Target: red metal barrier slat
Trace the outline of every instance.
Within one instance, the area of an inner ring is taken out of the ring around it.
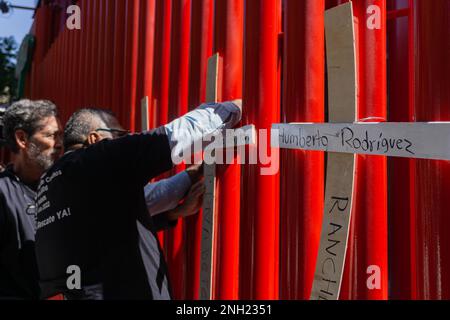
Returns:
[[[143,1],[143,14],[144,20],[142,24],[143,26],[143,41],[139,44],[143,47],[140,51],[143,55],[143,65],[139,67],[143,71],[142,84],[142,92],[141,96],[138,96],[137,102],[139,105],[140,101],[139,100],[146,96],[150,97],[149,98],[149,107],[151,107],[153,99],[152,89],[153,85],[154,54],[155,46],[155,11],[156,1]],[[151,119],[153,115],[151,111],[148,120],[150,124],[154,121]],[[138,111],[137,115],[141,113]]]
[[[385,157],[363,156],[357,156],[354,203],[349,240],[341,295],[341,299],[388,299],[388,289],[387,198],[387,161]],[[376,117],[375,123],[387,118],[386,65],[386,3],[374,0],[354,0],[354,14],[357,19],[356,35],[357,41],[358,69],[358,120],[367,122],[367,118]],[[379,16],[380,28],[368,29],[367,22],[369,18],[368,9],[372,5],[376,5],[379,9]],[[368,267],[375,267],[381,283],[380,288],[369,288],[368,284],[369,276]]]
[[[414,195],[410,186],[414,187],[414,177],[410,174],[416,160],[411,159],[391,158],[388,162],[389,204],[389,232],[390,288],[390,298],[404,300],[416,298],[415,278],[416,280],[414,254],[415,247],[414,212]],[[412,16],[406,17],[397,17],[388,22],[388,50],[389,118],[389,122],[410,122],[414,121],[413,115],[410,111],[410,81],[413,76],[409,66],[409,51],[413,49],[409,41],[409,27]],[[410,0],[396,0],[388,2],[388,10],[406,10],[410,12],[408,5]]]
[[[446,204],[450,190],[450,161],[433,161],[417,160],[416,174],[417,260],[417,285],[419,299],[450,299],[450,275],[448,271],[450,267],[450,233],[448,229],[450,222],[449,210]],[[450,63],[448,56],[450,49],[450,0],[436,0],[434,1],[414,1],[415,35],[414,39],[415,51],[415,104],[417,121],[450,121]]]
[[[103,60],[104,64],[103,68],[104,72],[104,78],[102,90],[103,100],[105,108],[112,108],[113,102],[113,94],[114,94],[112,90],[113,86],[113,61],[114,39],[115,17],[115,2],[110,0],[105,0],[105,13],[106,19],[105,23],[104,40],[104,55]]]
[[[90,99],[89,104],[94,107],[98,107],[98,100],[97,102],[98,93],[97,86],[98,88],[99,65],[98,61],[99,47],[99,32],[100,12],[99,8],[100,4],[100,0],[95,0],[97,1],[93,1],[93,13],[91,22],[91,26],[89,30],[91,34],[91,40],[90,49],[91,51],[88,63],[90,70],[90,77],[89,79],[90,83],[89,87]]]
[[[279,174],[271,175],[262,175],[260,169],[264,167],[258,158],[258,165],[244,165],[242,192],[244,204],[241,216],[241,276],[240,298],[269,299],[278,299],[279,255]],[[266,129],[270,130],[272,123],[277,123],[280,119],[279,84],[279,43],[278,39],[281,28],[281,2],[272,0],[247,0],[245,4],[244,61],[244,82],[243,86],[244,124],[255,124],[258,129]],[[259,150],[263,150],[262,143],[266,143],[265,154],[271,155],[270,142],[258,138]]]
[[[168,122],[168,105],[169,83],[170,44],[172,3],[164,0],[156,0],[155,17],[155,46],[154,53],[153,88],[153,99],[150,103],[152,107],[152,110],[155,110],[155,123],[157,127],[165,124]],[[168,246],[167,233],[160,232],[158,235],[160,242],[163,246],[166,256],[168,256],[167,248]]]
[[[121,120],[124,125],[132,131],[135,131],[136,94],[137,80],[138,37],[139,17],[139,0],[129,0],[126,4],[125,30],[124,63],[123,65],[124,69],[123,90],[124,94],[123,104],[120,110]]]
[[[87,107],[92,103],[91,92],[92,71],[91,67],[92,55],[92,36],[93,15],[94,1],[85,1],[85,5],[87,8],[85,15],[86,23],[86,27],[83,32],[86,38],[84,44],[85,53],[84,58],[84,64],[81,66],[85,69],[82,76],[83,90],[83,102],[82,100],[83,107]]]
[[[292,150],[282,150],[281,155],[281,231],[280,235],[281,261],[281,280],[280,286],[282,299],[309,299],[311,292],[314,275],[322,223],[324,191],[324,153]],[[324,59],[324,1],[312,0],[299,1],[295,0],[285,0],[284,5],[285,18],[284,39],[284,85],[282,117],[282,122],[324,122],[324,78],[325,74]]]
[[[157,105],[158,125],[163,125],[168,123],[168,106],[169,84],[169,73],[171,44],[170,43],[171,27],[172,3],[164,0],[157,0],[156,5],[155,37],[155,55],[154,64],[155,62],[153,87],[154,97],[157,101]]]
[[[239,248],[241,173],[241,169],[237,162],[237,158],[233,158],[236,164],[228,165],[218,165],[216,169],[218,180],[217,179],[218,199],[217,206],[219,237],[217,250],[216,283],[215,298],[222,300],[236,300],[239,296]],[[244,7],[243,0],[216,0],[215,9],[214,52],[218,52],[223,59],[222,86],[222,100],[227,101],[242,98],[243,53],[243,21]]]
[[[85,68],[84,68],[86,61],[86,48],[85,48],[87,41],[87,32],[84,31],[87,30],[87,12],[88,6],[86,0],[80,0],[79,4],[81,11],[81,30],[79,31],[78,46],[78,60],[76,76],[76,82],[75,86],[77,94],[75,101],[76,110],[84,106],[85,94],[84,87],[85,89]]]
[[[171,34],[170,66],[168,110],[169,121],[185,114],[188,110],[188,84],[189,62],[190,19],[191,11],[191,0],[174,0],[173,4]],[[184,299],[186,296],[186,269],[185,222],[180,220],[176,228],[168,232],[168,255],[169,273],[171,277],[174,288],[173,292],[175,299]],[[178,166],[177,171],[182,170],[182,166]]]
[[[97,46],[97,54],[95,58],[96,67],[95,84],[95,103],[97,107],[105,108],[109,107],[105,105],[103,93],[103,89],[105,81],[105,56],[110,54],[105,49],[105,41],[106,37],[105,28],[107,16],[106,15],[106,2],[109,0],[98,0],[97,15],[98,22],[97,23],[97,36],[96,40]]]
[[[114,48],[113,52],[114,56],[113,61],[113,77],[112,104],[113,110],[116,114],[116,116],[120,117],[120,111],[123,107],[124,96],[123,89],[124,67],[123,69],[124,61],[125,29],[124,27],[125,23],[125,2],[122,0],[115,0],[115,9],[114,40]],[[126,125],[125,123],[122,125]]]
[[[213,0],[198,0],[192,2],[192,21],[190,30],[191,34],[190,45],[189,78],[189,86],[188,107],[191,109],[196,107],[205,101],[207,59],[212,55],[212,29],[213,7]],[[185,219],[186,245],[187,252],[186,269],[187,276],[186,281],[186,300],[198,299],[200,287],[200,265],[201,243],[202,221],[202,213]]]

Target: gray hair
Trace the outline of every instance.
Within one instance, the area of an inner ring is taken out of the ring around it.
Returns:
[[[56,105],[50,101],[44,100],[31,101],[31,100],[24,99],[13,103],[5,112],[3,120],[3,136],[6,144],[13,153],[17,153],[19,149],[16,142],[15,133],[18,130],[22,130],[30,136],[34,135],[42,126],[42,121],[46,118],[53,117],[57,117],[58,113]]]
[[[110,119],[114,117],[114,114],[109,110],[94,108],[85,108],[75,112],[70,118],[67,123],[64,130],[64,140],[63,142],[65,150],[69,149],[71,147],[78,144],[84,144],[90,132],[97,129],[101,127],[108,128],[110,121]]]

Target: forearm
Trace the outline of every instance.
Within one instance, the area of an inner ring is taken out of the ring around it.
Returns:
[[[229,129],[235,126],[241,120],[241,109],[231,102],[226,102],[219,104],[205,104],[165,126],[165,130],[168,137],[170,146],[172,153],[172,159],[180,159],[187,160],[186,155],[190,155],[191,148],[198,145],[203,147],[202,141],[204,137],[212,135],[219,132],[224,129]]]
[[[188,174],[184,171],[170,178],[153,183],[147,185],[144,189],[146,204],[149,212],[152,216],[169,211],[177,207],[179,203],[190,189],[191,185],[191,181]]]

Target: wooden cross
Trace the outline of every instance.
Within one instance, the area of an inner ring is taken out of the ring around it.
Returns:
[[[204,164],[204,181],[206,188],[203,204],[202,237],[201,241],[200,282],[200,287],[199,296],[201,300],[210,300],[213,298],[214,284],[214,265],[216,248],[217,216],[217,212],[215,208],[216,198],[216,163]],[[221,58],[218,53],[208,59],[207,76],[206,102],[219,102],[221,82]],[[256,144],[256,130],[254,125],[249,125],[238,129],[233,130],[228,130],[228,136],[225,130],[220,133],[224,139],[225,144],[224,148],[233,148]],[[150,126],[149,123],[149,115],[151,111],[155,120],[156,101],[155,100],[151,109],[149,106],[149,97],[144,97],[141,101],[142,131],[148,131]],[[215,136],[213,134],[209,139]]]
[[[326,11],[325,18],[329,95],[329,123],[323,124],[302,123],[286,124],[274,124],[271,143],[273,147],[321,151],[328,152],[323,222],[318,256],[311,297],[312,300],[338,300],[340,292],[348,239],[350,218],[352,210],[355,169],[355,154],[378,155],[393,157],[401,157],[427,159],[450,160],[450,123],[439,122],[431,123],[356,123],[357,93],[355,36],[352,3],[350,2]]]
[[[216,164],[204,164],[204,178],[206,189],[203,205],[203,216],[202,227],[200,275],[200,289],[199,296],[200,300],[210,300],[213,298],[215,273],[214,272],[214,267],[216,255],[217,213],[216,207]],[[206,102],[215,102],[219,101],[219,92],[221,85],[221,72],[222,66],[220,54],[215,54],[208,60],[206,98]],[[232,148],[247,145],[252,145],[256,144],[256,132],[254,124],[235,130],[233,141],[225,138],[226,148]],[[223,137],[228,137],[225,132],[221,132]]]

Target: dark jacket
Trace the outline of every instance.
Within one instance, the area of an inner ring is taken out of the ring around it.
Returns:
[[[35,299],[39,298],[38,273],[37,271],[35,253],[35,216],[34,203],[35,191],[30,188],[19,180],[9,166],[4,172],[0,173],[0,299]]]

